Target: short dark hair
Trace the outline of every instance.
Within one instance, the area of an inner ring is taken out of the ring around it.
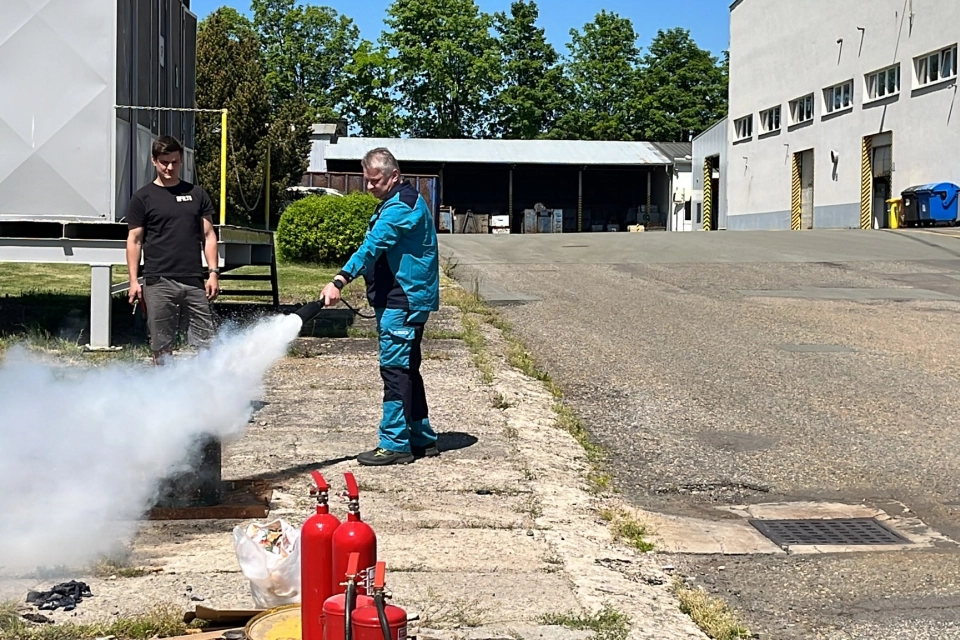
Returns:
[[[157,160],[161,155],[165,155],[175,153],[179,153],[182,157],[184,149],[179,140],[171,136],[161,136],[154,141],[152,147],[152,159]]]

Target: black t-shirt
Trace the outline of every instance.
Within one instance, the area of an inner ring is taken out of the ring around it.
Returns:
[[[145,278],[163,277],[180,280],[202,279],[203,217],[213,215],[214,208],[208,195],[202,188],[182,180],[177,186],[163,187],[152,182],[139,190],[131,197],[126,216],[129,229],[144,228],[143,250],[144,258],[143,274]]]

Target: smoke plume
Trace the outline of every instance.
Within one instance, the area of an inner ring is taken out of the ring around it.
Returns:
[[[17,348],[8,353],[0,366],[0,515],[0,573],[60,565],[81,566],[133,536],[137,521],[152,504],[161,480],[183,469],[185,453],[199,435],[210,434],[228,442],[243,433],[253,411],[252,404],[261,391],[263,375],[283,356],[302,325],[294,314],[266,319],[248,329],[223,335],[213,348],[161,368],[117,364],[95,368],[63,366]]]

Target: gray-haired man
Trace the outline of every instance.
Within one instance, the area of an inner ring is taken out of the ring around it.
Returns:
[[[367,189],[382,201],[372,217],[363,243],[331,283],[322,290],[325,305],[335,304],[340,298],[341,287],[360,275],[364,275],[369,303],[375,309],[378,327],[380,371],[384,386],[383,411],[377,448],[357,456],[361,465],[374,466],[411,463],[417,457],[438,455],[437,436],[430,424],[424,385],[420,372],[422,331],[430,313],[439,309],[439,271],[438,244],[431,211],[420,194],[409,182],[401,181],[398,163],[390,150],[379,148],[367,153],[362,162]]]

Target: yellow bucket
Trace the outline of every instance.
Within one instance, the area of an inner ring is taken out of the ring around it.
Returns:
[[[290,604],[264,611],[249,621],[244,630],[245,635],[248,640],[301,640],[302,636],[301,617],[301,604]]]

